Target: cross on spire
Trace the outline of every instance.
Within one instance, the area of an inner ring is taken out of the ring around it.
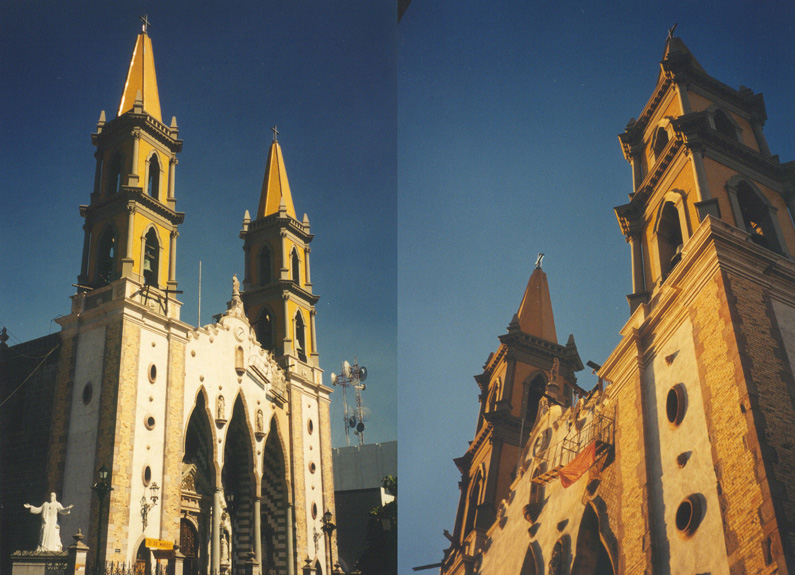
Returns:
[[[271,129],[273,133],[273,142],[278,141],[278,136],[279,132],[276,125],[272,125]]]
[[[545,254],[543,253],[539,253],[537,257],[537,259],[535,263],[535,268],[541,268],[542,266],[542,261],[544,257]]]
[[[674,38],[673,34],[678,24],[679,23],[675,23],[668,31],[668,35],[667,40],[668,41],[672,40]]]
[[[143,25],[142,28],[143,33],[148,33],[148,28],[150,27],[150,23],[148,20],[148,14],[143,15],[145,16],[138,18],[142,21]]]

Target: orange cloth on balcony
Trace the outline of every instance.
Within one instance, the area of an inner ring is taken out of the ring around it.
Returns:
[[[586,447],[570,462],[561,469],[559,473],[562,486],[567,488],[579,479],[595,462],[596,448],[596,443],[594,440]]]

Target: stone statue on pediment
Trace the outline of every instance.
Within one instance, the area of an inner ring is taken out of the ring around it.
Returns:
[[[63,548],[60,536],[60,527],[58,524],[58,515],[65,515],[69,514],[74,505],[64,507],[57,501],[55,492],[50,494],[50,500],[45,502],[41,506],[36,507],[26,503],[24,507],[29,510],[31,514],[40,514],[42,517],[42,523],[40,541],[37,551],[62,551]]]

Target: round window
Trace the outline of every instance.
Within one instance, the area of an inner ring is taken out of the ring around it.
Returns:
[[[152,384],[156,381],[157,373],[157,369],[155,365],[151,364],[149,367],[148,374],[149,380]]]
[[[82,401],[84,405],[88,405],[91,401],[93,394],[93,388],[91,383],[87,383],[84,388],[82,394]]]
[[[685,413],[686,403],[685,387],[680,383],[672,387],[667,394],[666,403],[666,416],[668,421],[671,426],[675,427],[681,424]]]
[[[150,415],[151,416],[146,416],[145,420],[145,424],[146,428],[150,430],[154,428],[155,424],[155,419],[154,417]]]
[[[316,466],[314,462],[311,462],[309,465],[309,469],[311,474],[312,472],[314,474],[316,470]]]
[[[309,434],[312,434],[314,429],[313,419],[309,419],[307,423],[307,429]]]
[[[317,507],[315,503],[313,503],[311,508],[312,518],[317,518]]]
[[[693,535],[697,529],[701,521],[703,514],[703,508],[701,498],[695,494],[691,494],[680,503],[677,509],[675,517],[675,525],[681,537],[688,538]]]
[[[150,466],[146,466],[143,471],[143,482],[145,486],[148,486],[151,481],[152,477],[152,474]]]

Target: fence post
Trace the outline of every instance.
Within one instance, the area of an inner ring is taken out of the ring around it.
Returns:
[[[68,549],[67,569],[66,571],[67,575],[86,575],[86,558],[89,547],[81,541],[85,538],[79,528],[78,531],[73,537],[75,541]]]

